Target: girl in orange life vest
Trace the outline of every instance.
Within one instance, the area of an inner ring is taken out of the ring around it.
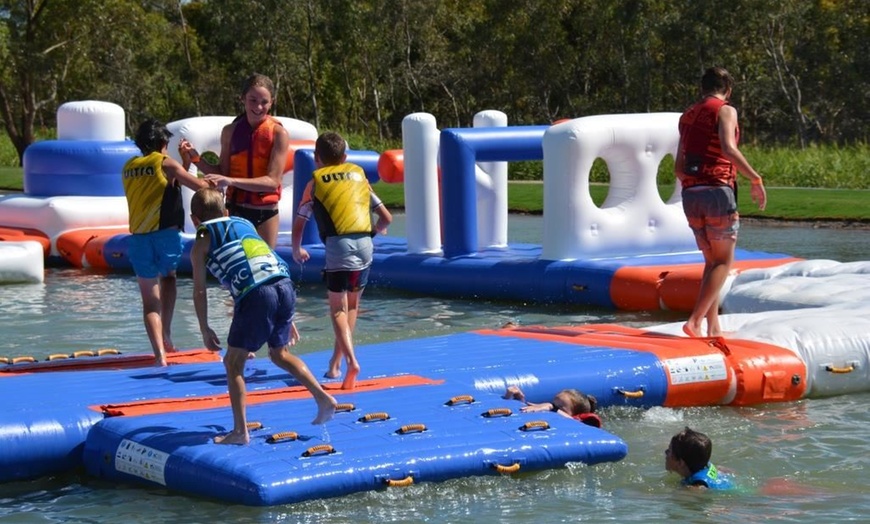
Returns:
[[[245,112],[221,130],[220,164],[216,166],[203,162],[192,144],[183,139],[178,148],[182,154],[187,153],[199,169],[206,174],[205,179],[220,190],[226,189],[226,204],[229,214],[247,219],[255,225],[258,233],[272,249],[276,245],[279,228],[278,203],[281,195],[282,179],[289,152],[289,134],[277,119],[268,114],[275,97],[275,89],[272,81],[264,75],[253,74],[244,81],[241,97]]]
[[[682,330],[690,337],[701,336],[702,322],[706,317],[707,325],[706,336],[722,335],[718,314],[720,290],[728,276],[733,261],[739,224],[736,201],[736,176],[738,172],[751,181],[751,198],[762,211],[766,205],[766,194],[761,177],[748,162],[738,148],[739,132],[737,111],[727,103],[732,93],[733,79],[723,67],[711,67],[705,72],[701,80],[701,100],[684,112],[679,121],[680,138],[675,165],[675,174],[681,183],[683,208],[705,261],[700,291],[693,310]]]

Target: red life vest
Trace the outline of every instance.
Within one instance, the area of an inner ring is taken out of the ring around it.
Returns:
[[[274,142],[275,127],[282,125],[280,121],[270,116],[258,125],[256,129],[252,129],[244,114],[237,118],[231,139],[230,148],[230,170],[229,177],[234,178],[256,178],[268,175],[268,168]],[[280,184],[276,190],[253,192],[228,186],[226,196],[228,202],[236,204],[245,204],[257,206],[262,206],[279,203],[282,188]]]
[[[587,425],[600,428],[602,427],[602,422],[600,418],[597,414],[593,413],[585,413],[572,416],[574,419],[582,422]]]
[[[728,102],[714,96],[710,96],[692,106],[679,119],[680,147],[684,160],[682,172],[678,174],[683,188],[699,185],[721,186],[725,185],[733,187],[736,179],[736,166],[724,156],[719,136],[719,109]],[[739,128],[735,139],[739,141]]]

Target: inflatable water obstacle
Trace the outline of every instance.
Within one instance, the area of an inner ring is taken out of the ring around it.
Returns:
[[[340,390],[340,378],[324,384],[341,405],[334,419],[322,427],[309,425],[315,411],[313,399],[294,379],[265,359],[251,359],[245,372],[252,441],[248,446],[216,445],[211,439],[233,427],[224,369],[213,352],[184,352],[169,367],[157,368],[117,362],[112,366],[62,367],[75,359],[0,366],[0,388],[28,401],[9,403],[0,415],[0,481],[20,480],[81,469],[106,481],[164,487],[176,492],[247,505],[273,505],[475,475],[502,475],[563,466],[573,461],[590,465],[621,460],[629,450],[623,440],[607,431],[608,406],[667,407],[719,405],[744,406],[866,391],[870,382],[870,315],[849,316],[841,305],[818,305],[796,309],[723,316],[723,328],[738,330],[739,338],[687,338],[679,334],[679,323],[638,329],[615,325],[549,327],[520,326],[358,346],[364,366],[355,391]],[[501,398],[508,385],[520,386],[530,401],[546,402],[563,388],[578,388],[597,397],[605,424],[601,430],[553,413],[521,413],[521,402]],[[310,369],[326,369],[331,350],[304,355]],[[751,301],[751,290],[740,299],[745,306]],[[866,313],[866,305],[848,305]],[[737,289],[752,283],[735,282]]]
[[[404,149],[400,158],[364,151],[349,151],[349,160],[362,166],[371,182],[378,181],[383,170],[391,181],[404,181],[408,237],[376,237],[375,259],[370,278],[371,285],[433,295],[590,305],[629,310],[690,309],[698,290],[703,263],[682,211],[678,185],[666,202],[658,193],[656,175],[659,162],[677,148],[677,113],[588,116],[549,126],[507,126],[506,115],[497,111],[484,111],[475,116],[474,128],[438,130],[433,116],[423,113],[408,115],[403,122]],[[126,205],[118,173],[124,160],[137,152],[135,146],[124,138],[123,109],[102,101],[64,103],[58,110],[58,140],[38,142],[24,153],[25,194],[0,196],[0,240],[39,241],[49,261],[62,261],[73,266],[128,271]],[[507,242],[507,161],[544,160],[544,237],[540,245]],[[311,148],[317,132],[309,123],[281,117],[295,141],[285,175],[278,252],[290,261],[290,229],[300,193],[315,167]],[[219,132],[232,117],[197,117],[169,123],[174,135],[168,151],[175,155],[177,142],[184,136],[202,149],[219,150]],[[313,259],[303,267],[293,265],[294,278],[318,278],[324,252],[313,222],[309,222],[302,239]],[[737,250],[735,271],[778,266],[797,260],[789,255]],[[611,174],[606,202],[596,207],[589,194],[589,173],[594,159],[603,158]]]

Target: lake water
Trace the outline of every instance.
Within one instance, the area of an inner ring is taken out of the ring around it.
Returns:
[[[729,522],[803,522],[868,521],[870,508],[870,394],[857,395],[744,408],[721,407],[647,410],[619,408],[605,410],[606,429],[622,437],[629,446],[629,455],[618,463],[568,468],[509,477],[471,478],[268,508],[251,508],[192,498],[157,489],[111,485],[76,474],[0,485],[0,523],[75,522],[183,523],[360,522],[508,523],[704,521]],[[135,279],[130,275],[51,268],[43,285],[0,286],[0,355],[44,357],[51,353],[110,347],[127,352],[148,351]],[[371,289],[366,292],[356,337],[357,345],[502,326],[507,320],[521,324],[562,325],[611,321],[640,326],[682,319],[685,314],[660,312],[629,313],[585,308],[432,298]],[[744,225],[739,243],[742,248],[845,261],[869,259],[870,231],[781,227]],[[664,472],[664,453],[670,436],[687,425],[705,432],[714,440],[714,463],[738,474],[742,489],[728,494],[677,489],[677,479]],[[303,340],[294,351],[302,355],[332,347],[332,332],[326,312],[325,291],[318,283],[302,282],[298,307]],[[192,305],[190,279],[182,276],[173,331],[175,343],[182,348],[202,347]],[[541,217],[511,216],[510,242],[541,242]],[[213,328],[224,335],[230,323],[224,293],[213,286],[210,295]],[[403,235],[401,214],[390,234]],[[4,392],[3,402],[28,402]]]

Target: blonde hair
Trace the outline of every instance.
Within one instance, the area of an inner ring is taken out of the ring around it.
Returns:
[[[192,197],[190,206],[191,210],[191,214],[201,221],[208,221],[223,216],[225,211],[224,196],[221,192],[214,188],[206,187],[196,191]]]

